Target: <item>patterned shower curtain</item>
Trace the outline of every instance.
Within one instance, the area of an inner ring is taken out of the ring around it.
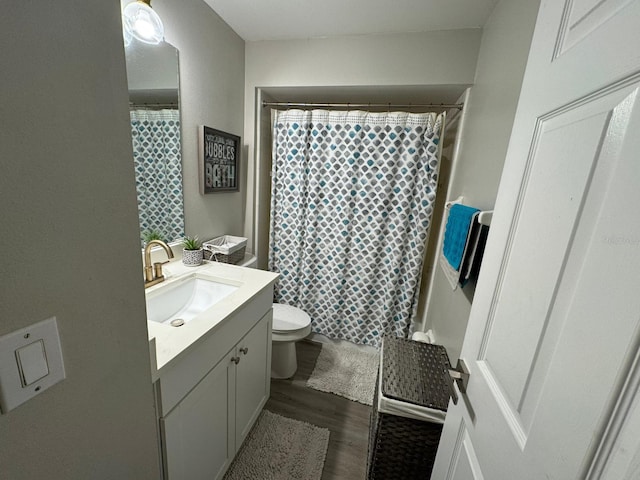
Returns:
[[[172,241],[184,236],[184,227],[180,131],[179,110],[132,110],[130,114],[140,229],[142,242],[143,233],[155,231],[166,241]]]
[[[277,112],[274,122],[269,270],[281,273],[275,292],[275,302],[298,306],[311,316],[313,331],[352,342],[377,346],[384,332],[407,338],[416,309],[424,255],[436,192],[439,161],[437,148],[444,115],[394,112],[388,113],[289,110]]]

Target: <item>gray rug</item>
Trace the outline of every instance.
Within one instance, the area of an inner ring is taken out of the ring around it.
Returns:
[[[263,410],[225,476],[224,480],[317,480],[321,479],[329,438],[329,430],[303,422],[291,419]]]
[[[379,353],[361,349],[351,345],[338,345],[323,343],[321,352],[317,360],[316,366],[307,382],[307,386],[322,391],[336,394],[366,405],[372,405],[379,362]]]

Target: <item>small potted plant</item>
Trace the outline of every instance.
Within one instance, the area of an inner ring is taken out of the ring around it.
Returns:
[[[164,240],[161,234],[158,230],[153,229],[148,231],[143,232],[143,235],[142,235],[145,245],[151,241],[154,240],[159,240],[164,241]]]
[[[183,248],[183,254],[182,261],[185,266],[197,266],[202,264],[203,260],[203,251],[201,243],[197,236],[185,236],[182,242]]]

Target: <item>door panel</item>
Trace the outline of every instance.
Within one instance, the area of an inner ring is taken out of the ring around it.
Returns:
[[[562,359],[554,359],[554,352],[559,353],[570,345],[563,343],[572,331],[579,343],[585,342],[582,346],[587,347],[590,343],[585,341],[589,328],[599,332],[612,326],[616,321],[603,321],[613,311],[609,309],[612,296],[607,287],[615,284],[618,277],[609,268],[617,261],[599,244],[607,238],[610,221],[615,212],[626,212],[632,197],[624,199],[610,197],[625,183],[633,177],[633,171],[628,171],[632,157],[624,154],[625,146],[638,124],[637,89],[626,88],[621,91],[609,94],[596,103],[606,105],[606,119],[601,130],[584,130],[582,135],[589,134],[602,139],[594,155],[590,181],[583,198],[580,214],[575,225],[570,247],[563,259],[563,277],[556,287],[553,307],[547,314],[546,331],[538,346],[537,360],[528,373],[526,392],[520,402],[520,410],[529,431],[534,420],[535,411],[545,388],[552,388],[546,379],[553,375],[552,369],[563,370]],[[608,392],[611,385],[606,381],[613,379],[609,373],[617,370],[623,351],[611,352],[602,359],[594,359],[592,354],[600,350],[595,343],[590,351],[580,347],[572,351],[573,363],[584,355],[585,365],[593,364],[588,374],[592,378],[598,378],[603,384],[592,386]],[[620,326],[621,340],[631,338],[636,320],[629,317],[629,324]],[[599,265],[592,272],[594,276],[592,285],[586,282],[591,264]],[[589,104],[579,109],[587,109],[594,104]],[[595,318],[589,325],[586,318]],[[581,137],[576,137],[575,143],[580,143]],[[623,175],[619,170],[628,170]],[[596,343],[601,341],[596,336]]]
[[[564,115],[540,123],[540,137],[534,140],[535,150],[532,154],[531,174],[526,185],[519,217],[516,221],[513,243],[509,246],[509,269],[500,280],[502,284],[501,295],[520,299],[516,302],[496,304],[494,318],[487,332],[486,352],[481,352],[479,360],[486,361],[516,409],[521,403],[529,372],[535,363],[537,347],[546,327],[558,283],[562,280],[563,260],[570,245],[581,208],[581,199],[600,145],[602,134],[598,134],[608,122],[607,111],[597,115],[579,119],[569,119]],[[574,154],[586,159],[579,166],[565,160]],[[580,140],[575,147],[564,142],[565,137],[573,137]],[[528,282],[529,277],[539,280],[534,283]],[[549,195],[549,192],[561,192],[561,195]]]
[[[270,322],[272,313],[267,313],[239,343],[237,355],[241,359],[237,365],[236,382],[236,448],[239,449],[246,436],[255,422],[269,396],[270,382],[270,353],[271,337]]]
[[[610,20],[620,11],[632,4],[634,0],[566,0],[562,26],[560,30],[558,49],[560,54],[581,41]]]
[[[604,183],[615,161],[614,157],[628,128],[629,115],[635,100],[634,90],[627,88],[573,109],[564,108],[540,121],[537,138],[534,138],[528,177],[524,183],[520,210],[516,215],[515,233],[507,248],[510,253],[507,261],[510,267],[498,281],[501,285],[499,297],[518,298],[518,302],[495,302],[478,360],[484,362],[483,371],[490,378],[495,397],[505,395],[504,403],[510,407],[507,418],[519,423],[513,426],[522,442],[529,429],[551,359],[567,317],[567,299],[571,298],[578,284],[573,279],[576,272],[569,267],[570,252],[578,247],[585,236],[592,235],[595,207],[585,205],[587,196]],[[585,253],[574,252],[571,258],[579,264]],[[581,158],[578,165],[568,160],[572,157]],[[536,283],[529,282],[529,278],[536,278]]]
[[[234,413],[230,389],[234,384],[235,369],[230,361],[231,355],[227,355],[167,416],[161,419],[161,426],[164,432],[166,468],[168,480],[193,479],[209,480],[221,478],[235,452],[232,417]]]
[[[501,341],[519,344],[523,353],[527,344],[535,343],[535,354],[528,365],[521,365],[516,348],[512,363],[521,366],[520,377],[526,383],[517,402],[511,400],[491,359],[491,351],[498,348],[494,332],[510,319],[498,322],[499,307],[489,337],[486,357],[479,356],[475,400],[486,397],[495,403],[503,422],[510,428],[512,439],[519,449],[519,462],[535,472],[537,459],[544,459],[544,473],[558,479],[579,478],[588,471],[600,441],[593,432],[603,433],[614,405],[630,372],[629,365],[635,354],[640,313],[640,296],[634,293],[640,291],[640,254],[640,222],[630,218],[629,205],[640,205],[640,169],[635,152],[640,151],[640,144],[635,133],[640,131],[640,116],[636,102],[637,90],[628,88],[602,98],[614,107],[601,124],[604,129],[593,129],[593,122],[574,122],[571,126],[582,126],[582,135],[593,133],[602,140],[591,156],[581,157],[591,166],[585,188],[575,200],[579,205],[577,216],[566,219],[571,227],[571,236],[558,262],[561,273],[553,276],[552,301],[545,303],[551,307],[530,317],[531,321],[545,321],[540,337],[531,339],[517,332],[518,322]],[[495,411],[478,408],[477,415],[497,419]],[[564,189],[554,195],[561,205]],[[535,279],[549,280],[540,273]],[[602,113],[589,118],[602,119]],[[528,266],[514,264],[526,271]],[[472,407],[477,407],[477,401],[471,401]],[[533,298],[542,298],[538,291]],[[494,436],[487,431],[487,439]],[[527,216],[523,205],[522,216]]]
[[[450,470],[451,476],[446,480],[483,480],[484,478],[470,437],[465,425],[464,421],[461,421],[456,440],[456,451],[452,468]]]

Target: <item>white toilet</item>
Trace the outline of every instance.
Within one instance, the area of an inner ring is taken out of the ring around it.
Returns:
[[[295,343],[309,335],[311,331],[311,320],[308,314],[297,307],[281,304],[273,303],[272,349],[272,356],[271,377],[278,379],[290,378],[294,375],[297,369],[297,360]],[[247,254],[244,260],[237,265],[252,268],[256,268],[256,257]]]
[[[309,335],[311,331],[311,320],[308,314],[297,307],[281,304],[273,303],[272,353],[271,377],[278,379],[290,378],[294,375],[297,369],[297,361],[295,343]]]

